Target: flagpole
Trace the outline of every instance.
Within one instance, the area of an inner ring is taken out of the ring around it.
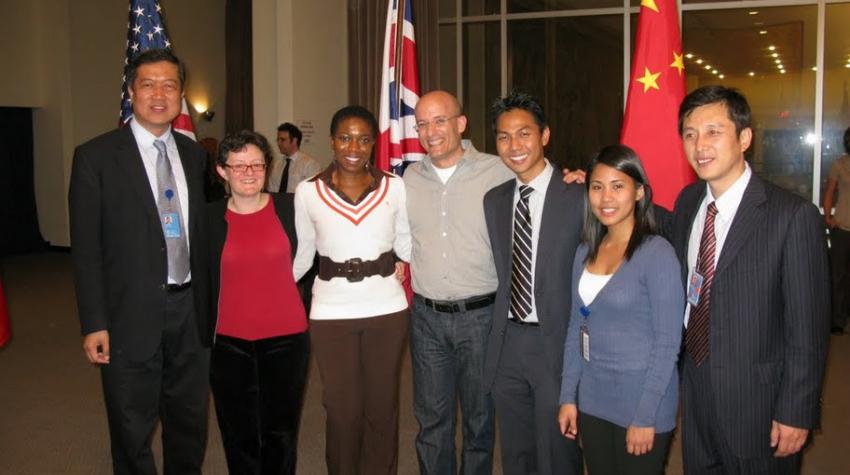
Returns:
[[[394,40],[395,67],[394,71],[396,90],[395,104],[396,110],[401,110],[401,106],[402,100],[401,96],[402,86],[403,54],[402,50],[404,37],[404,16],[405,0],[390,0],[390,2],[394,1],[398,1],[396,24],[396,34]]]

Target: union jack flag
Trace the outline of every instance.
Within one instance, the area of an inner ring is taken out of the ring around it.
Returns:
[[[380,134],[376,147],[376,166],[382,170],[391,170],[395,173],[401,175],[408,164],[422,159],[426,154],[420,143],[414,127],[415,123],[414,110],[419,98],[419,80],[411,0],[389,0],[383,56],[382,79],[380,100],[379,123]],[[401,32],[399,36],[399,24]]]
[[[171,49],[171,44],[168,38],[162,18],[162,8],[157,0],[130,0],[126,55],[124,63],[125,67],[134,56],[149,49]],[[189,113],[185,97],[183,97],[181,112],[171,124],[174,130],[196,140],[194,129]],[[131,100],[128,93],[128,87],[126,76],[122,76],[122,90],[119,127],[127,124],[133,114]]]

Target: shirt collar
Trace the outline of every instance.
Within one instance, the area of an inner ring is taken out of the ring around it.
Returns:
[[[722,221],[726,221],[735,214],[752,175],[751,167],[745,161],[745,169],[741,176],[735,181],[731,187],[718,198],[714,198],[710,186],[706,182],[706,204],[714,202]]]
[[[385,176],[389,176],[390,174],[376,169],[374,166],[370,165],[367,169],[372,177],[372,182],[356,201],[352,201],[343,193],[338,190],[333,183],[333,172],[337,169],[336,161],[332,161],[325,170],[308,180],[310,181],[321,180],[326,186],[332,190],[342,199],[351,204],[356,205],[360,203],[370,193],[378,188],[380,184],[380,180]]]
[[[154,135],[138,123],[135,119],[131,119],[130,126],[132,132],[138,144],[146,148],[152,148],[155,140],[162,140],[168,146],[172,145],[173,139],[172,130],[170,124],[165,133],[158,137]]]
[[[544,159],[545,163],[544,169],[527,185],[533,188],[535,192],[540,192],[545,194],[551,179],[554,172],[554,168],[548,160]],[[516,193],[519,193],[519,186],[524,185],[517,177],[516,182]]]
[[[461,139],[461,146],[463,153],[461,157],[456,164],[460,169],[461,164],[468,162],[472,156],[478,153],[477,149],[473,145],[470,140],[466,139]],[[429,168],[435,173],[437,172],[433,170],[437,167],[434,166],[430,156],[426,156],[426,158],[422,161],[425,168]]]

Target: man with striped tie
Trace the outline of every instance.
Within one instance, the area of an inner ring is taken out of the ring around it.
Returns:
[[[687,94],[679,110],[679,126],[686,157],[701,180],[683,190],[677,199],[673,219],[673,243],[681,262],[688,299],[684,315],[686,328],[682,355],[683,455],[685,474],[800,473],[800,450],[818,422],[829,326],[829,289],[823,221],[817,208],[811,203],[758,177],[743,158],[752,141],[751,112],[745,97],[735,90],[719,86],[705,86]]]
[[[562,436],[555,420],[558,413],[564,342],[571,306],[571,268],[582,231],[585,195],[582,185],[564,184],[562,176],[544,156],[544,148],[549,140],[550,132],[541,106],[527,94],[513,93],[496,101],[493,106],[494,128],[498,155],[517,177],[494,188],[485,195],[484,208],[488,231],[498,277],[498,286],[485,363],[485,386],[491,389],[499,422],[503,470],[505,474],[583,474],[581,452],[576,442]]]

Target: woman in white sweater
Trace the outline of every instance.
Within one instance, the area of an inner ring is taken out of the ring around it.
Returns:
[[[323,401],[327,412],[326,457],[329,474],[395,474],[397,469],[398,429],[398,385],[401,359],[408,322],[408,303],[402,286],[395,274],[397,260],[409,261],[411,243],[406,212],[404,184],[398,176],[375,169],[372,163],[372,154],[377,135],[377,121],[369,111],[359,106],[348,106],[337,111],[331,122],[331,145],[335,161],[322,172],[298,185],[295,196],[295,222],[299,245],[293,266],[296,281],[311,267],[316,251],[319,256],[319,272],[314,284],[310,316],[312,344],[324,386]]]

